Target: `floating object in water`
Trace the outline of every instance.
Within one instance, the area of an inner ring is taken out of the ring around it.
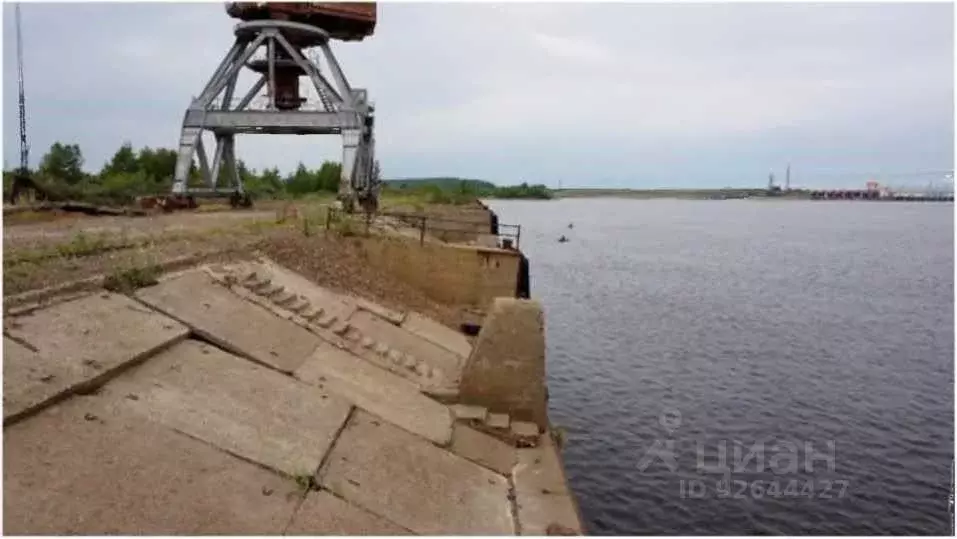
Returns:
[[[573,223],[569,223],[568,226],[569,229],[573,229],[574,226]]]
[[[558,242],[563,243],[567,242],[569,241],[567,237],[563,235],[558,239]]]

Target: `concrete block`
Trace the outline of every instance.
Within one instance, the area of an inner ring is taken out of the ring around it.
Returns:
[[[472,347],[466,336],[460,332],[442,325],[438,322],[415,313],[409,313],[401,327],[406,330],[446,349],[460,356],[463,361],[468,358],[472,351]]]
[[[293,375],[302,381],[328,390],[361,408],[381,417],[391,423],[440,445],[447,445],[451,440],[453,419],[449,408],[421,394],[417,385],[397,375],[382,369],[346,351],[325,343]]]
[[[501,297],[495,299],[479,333],[472,353],[463,369],[460,388],[460,403],[486,406],[490,412],[507,413],[515,420],[535,422],[542,430],[548,427],[545,391],[545,344],[543,314],[541,306],[537,301]]]
[[[364,336],[369,336],[390,349],[394,349],[414,357],[420,362],[442,373],[444,379],[438,384],[447,383],[454,384],[458,379],[462,367],[463,359],[456,354],[444,348],[406,330],[396,326],[364,310],[357,310],[348,320],[351,325]]]
[[[319,474],[319,483],[344,499],[418,534],[439,535],[506,535],[515,533],[508,494],[510,486],[504,477],[447,451],[364,412],[356,411]]]
[[[62,303],[6,321],[8,337],[4,337],[4,424],[15,421],[72,392],[90,390],[100,385],[122,369],[186,337],[189,331],[187,327],[122,295],[101,293]]]
[[[485,422],[488,415],[487,409],[485,407],[469,405],[456,404],[451,406],[454,415],[457,420]]]
[[[138,291],[136,296],[142,301],[190,326],[196,332],[226,349],[253,359],[282,372],[291,373],[309,356],[322,341],[319,337],[301,327],[241,298],[215,282],[203,271],[192,271],[172,280]]]
[[[508,414],[500,413],[489,413],[484,424],[489,428],[496,429],[508,430],[510,426],[510,419]]]
[[[118,407],[104,406],[101,397],[74,397],[4,430],[3,505],[3,528],[6,535],[280,535],[299,501],[284,495],[296,488],[292,481],[157,424],[124,414]]]
[[[507,444],[493,437],[462,424],[456,424],[453,433],[451,451],[460,456],[505,476],[511,474],[517,459],[515,449]]]
[[[376,536],[413,535],[409,531],[387,520],[343,500],[326,491],[310,492],[297,511],[284,535],[371,535]]]
[[[519,421],[513,421],[510,426],[511,436],[515,443],[523,447],[533,447],[537,445],[540,436],[539,427],[535,423]]]
[[[104,388],[102,395],[128,411],[201,440],[230,453],[290,475],[313,474],[348,417],[352,405],[338,397],[204,343],[190,340],[177,345],[138,368],[122,376]]]

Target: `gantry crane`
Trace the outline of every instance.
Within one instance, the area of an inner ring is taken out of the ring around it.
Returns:
[[[374,109],[365,90],[350,85],[330,47],[330,40],[361,40],[373,33],[376,21],[376,3],[325,3],[233,2],[226,5],[227,14],[242,21],[235,28],[234,44],[198,96],[189,104],[183,120],[171,198],[174,204],[195,204],[194,197],[229,195],[234,206],[250,206],[251,202],[237,171],[235,140],[236,134],[291,134],[302,135],[337,134],[343,137],[342,169],[338,196],[345,210],[351,212],[358,206],[371,213],[378,206],[379,182],[374,172]],[[238,78],[244,68],[259,74],[257,82],[235,101]],[[200,173],[206,185],[203,189],[187,185],[194,157],[198,157]],[[306,78],[319,97],[312,103],[300,94],[300,80]],[[211,131],[217,143],[210,162],[202,138],[203,131]],[[305,53],[319,48],[325,60],[325,67],[320,67],[319,56]],[[264,89],[266,99],[257,105],[254,100]]]

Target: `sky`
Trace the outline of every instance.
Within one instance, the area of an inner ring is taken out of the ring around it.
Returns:
[[[886,183],[925,182],[954,167],[954,9],[952,4],[849,4],[399,3],[379,3],[376,34],[361,42],[335,42],[332,48],[353,87],[367,88],[376,107],[377,154],[385,178],[451,176],[486,179],[500,184],[541,183],[554,187],[712,187],[765,185],[770,171],[781,181],[790,162],[794,187],[856,186],[873,177]],[[136,147],[175,147],[186,106],[199,93],[232,44],[235,20],[228,17],[221,2],[205,3],[23,3],[22,8],[28,134],[34,166],[54,141],[80,144],[89,171],[96,172],[126,140]],[[338,136],[250,136],[237,137],[237,156],[255,170],[275,166],[288,173],[300,162],[315,168],[325,159],[340,160],[341,140]],[[16,51],[14,5],[3,3],[3,154],[7,168],[18,164]]]

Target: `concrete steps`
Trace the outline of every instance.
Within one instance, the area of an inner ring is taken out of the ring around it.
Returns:
[[[450,407],[456,422],[467,425],[481,432],[488,434],[517,448],[538,447],[542,436],[536,424],[523,421],[513,421],[507,413],[491,413],[484,407],[472,405],[455,404]]]
[[[207,273],[219,282],[240,295],[309,330],[326,340],[381,368],[399,375],[417,384],[423,393],[443,400],[457,395],[456,380],[449,380],[448,373],[415,354],[403,350],[381,337],[384,330],[404,331],[385,318],[382,327],[370,326],[373,331],[364,331],[348,319],[360,312],[367,317],[357,322],[366,328],[370,327],[368,316],[374,316],[374,310],[345,304],[345,299],[332,299],[333,293],[315,294],[333,305],[321,304],[304,294],[305,290],[279,283],[280,279],[270,271],[254,266],[228,268],[220,266],[207,268]],[[409,332],[410,339],[418,339],[428,346],[434,346]],[[321,288],[312,284],[310,288]]]

